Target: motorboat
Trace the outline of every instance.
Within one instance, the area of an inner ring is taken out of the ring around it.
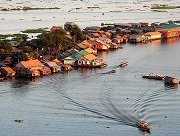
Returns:
[[[139,129],[140,130],[144,132],[152,133],[151,132],[151,128],[149,124],[145,121],[140,121],[136,123],[136,125]]]
[[[112,69],[112,70],[107,73],[115,73],[116,71],[116,69]]]

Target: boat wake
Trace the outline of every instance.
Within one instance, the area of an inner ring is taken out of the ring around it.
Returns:
[[[136,123],[139,121],[136,117],[131,115],[126,112],[127,111],[121,110],[121,111],[116,108],[114,104],[110,101],[110,100],[109,98],[108,103],[105,104],[105,103],[102,105],[107,106],[109,107],[106,107],[109,112],[110,113],[103,113],[103,112],[93,108],[91,108],[76,101],[72,98],[65,94],[61,92],[61,95],[70,102],[74,105],[84,110],[95,114],[99,116],[100,117],[110,120],[115,121],[121,124],[130,126],[137,127]]]

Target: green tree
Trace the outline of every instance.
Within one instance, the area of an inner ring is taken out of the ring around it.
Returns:
[[[77,42],[78,41],[82,41],[83,39],[83,34],[80,28],[78,27],[80,26],[75,25],[77,26],[72,27],[70,31],[71,36],[73,37],[73,40]]]
[[[27,57],[25,53],[23,52],[15,52],[13,53],[12,54],[13,64],[16,64],[20,62],[21,61],[26,61],[27,59]]]
[[[5,40],[6,41],[0,41],[0,51],[3,52],[8,53],[12,52],[12,46],[9,42]]]
[[[116,31],[116,35],[117,34],[122,36],[123,35],[123,31],[122,33],[121,29],[117,29]]]
[[[64,47],[65,49],[66,43],[67,43],[65,37],[66,33],[63,29],[61,30],[57,30],[55,31],[42,33],[42,36],[41,34],[40,38],[42,42],[42,47],[45,49],[43,50],[52,51],[59,51],[63,50]]]

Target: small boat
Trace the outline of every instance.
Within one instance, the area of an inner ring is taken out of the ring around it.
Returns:
[[[173,77],[165,76],[164,79],[164,84],[167,85],[176,85],[180,83],[179,80]]]
[[[140,121],[136,123],[136,125],[139,129],[139,130],[150,133],[151,132],[151,128],[149,124],[145,121]]]
[[[164,80],[164,76],[162,75],[161,75],[154,73],[150,73],[150,74],[142,76],[142,78],[152,79],[159,80]]]
[[[128,62],[126,61],[122,61],[120,65],[118,66],[123,67],[124,67],[128,65]]]
[[[109,72],[114,73],[116,72],[116,69],[113,69]]]
[[[5,80],[7,78],[3,77],[0,77],[0,82]]]
[[[116,71],[116,69],[112,69],[112,70],[107,73],[115,73]]]

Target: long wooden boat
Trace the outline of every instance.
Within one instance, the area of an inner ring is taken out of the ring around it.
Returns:
[[[164,80],[164,77],[165,76],[161,75],[155,73],[151,73],[147,75],[143,75],[142,78],[151,79],[160,80]]]

